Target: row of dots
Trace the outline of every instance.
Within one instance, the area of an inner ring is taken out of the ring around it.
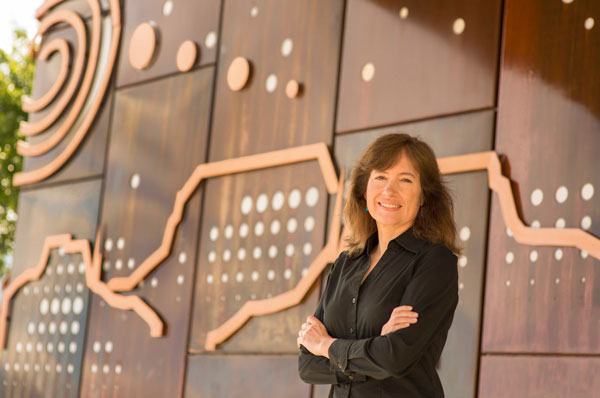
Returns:
[[[93,352],[97,353],[101,352],[103,347],[101,342],[99,341],[95,341],[92,346]],[[107,353],[111,353],[113,349],[113,344],[111,341],[107,341],[104,345],[104,351]]]
[[[47,330],[50,335],[54,334],[58,331],[61,335],[66,335],[70,328],[71,334],[76,335],[78,334],[80,329],[80,325],[78,321],[74,319],[69,327],[68,323],[66,321],[62,321],[58,324],[54,321],[50,321],[47,326],[43,321],[38,323],[37,325],[33,322],[29,322],[27,327],[27,331],[29,335],[34,335],[37,329],[38,335],[43,335]]]
[[[279,250],[276,245],[271,245],[267,250],[267,254],[269,258],[273,259],[277,257]],[[253,259],[257,260],[261,258],[263,254],[263,249],[259,246],[255,246],[251,254]],[[313,248],[311,242],[305,242],[302,247],[302,252],[305,256],[309,256],[312,252]],[[285,246],[285,255],[288,257],[292,257],[295,253],[296,250],[294,245],[290,243]],[[241,261],[245,260],[248,254],[246,248],[240,248],[237,252],[237,259]],[[232,258],[232,251],[228,249],[225,249],[222,254],[222,258],[223,262],[229,262]],[[212,264],[216,262],[217,258],[217,253],[213,250],[208,253],[208,262]]]
[[[90,368],[91,372],[94,374],[98,373],[99,369],[98,365],[96,364],[92,364]],[[110,373],[110,365],[106,364],[102,366],[102,371],[105,375],[106,374]],[[122,365],[119,364],[115,365],[114,370],[115,374],[121,374],[122,370]]]
[[[45,348],[48,353],[53,353],[55,346],[53,342],[49,342],[45,345],[41,342],[37,342],[35,345],[35,352],[41,353]],[[15,348],[17,353],[21,353],[25,352],[30,353],[34,351],[33,343],[28,341],[25,345],[21,342],[18,342]],[[56,351],[60,353],[64,353],[67,347],[65,342],[59,341],[61,342],[56,343]],[[76,353],[78,348],[76,342],[70,342],[68,347],[68,351],[72,354]]]
[[[508,264],[513,264],[515,257],[513,251],[508,251],[505,256],[505,262]],[[531,250],[529,254],[529,259],[533,264],[538,260],[539,254],[537,250]],[[560,261],[563,257],[563,250],[559,248],[554,250],[554,256],[555,260]],[[579,252],[582,259],[586,259],[590,253],[583,250]]]
[[[55,298],[50,302],[47,298],[43,298],[40,303],[40,307],[39,309],[41,314],[44,315],[48,314],[50,312],[55,315],[61,312],[65,315],[69,314],[71,311],[77,315],[81,314],[84,304],[83,300],[79,295],[72,300],[68,297],[64,297],[61,304],[61,300],[59,298]]]
[[[269,230],[272,235],[277,235],[281,230],[282,225],[279,220],[275,219],[270,223]],[[286,230],[290,233],[296,232],[298,228],[298,222],[296,218],[292,217],[286,223]],[[312,232],[315,226],[315,220],[313,216],[308,216],[303,223],[305,231]],[[265,225],[261,220],[255,223],[253,230],[255,235],[259,237],[263,235],[265,231]],[[250,228],[247,223],[242,223],[240,226],[238,231],[241,238],[245,238],[249,236]],[[234,227],[230,224],[223,229],[223,235],[228,241],[234,236]],[[219,228],[215,226],[212,226],[209,232],[209,239],[213,242],[217,240],[220,234]]]
[[[150,285],[151,287],[156,288],[158,285],[158,281],[157,277],[153,277],[150,281]],[[183,285],[185,278],[182,274],[179,274],[176,280],[178,285]]]
[[[32,289],[27,285],[23,290],[23,294],[27,296],[33,291],[34,294],[40,294],[40,287],[36,286]],[[70,284],[64,284],[64,290],[67,294],[73,292],[73,286]],[[77,292],[81,293],[84,289],[83,283],[77,283],[75,288]],[[61,292],[63,288],[62,285],[54,285],[53,291],[57,294]],[[42,290],[45,294],[49,294],[51,291],[50,285],[43,285]]]
[[[291,269],[287,268],[283,271],[283,279],[288,280],[292,278],[293,272]],[[267,271],[266,278],[270,281],[275,280],[276,276],[276,272],[272,269]],[[250,277],[252,281],[256,282],[260,279],[260,275],[258,271],[251,271]],[[237,272],[235,275],[235,281],[239,283],[243,282],[245,277],[243,272]],[[222,273],[220,279],[221,283],[229,283],[230,278],[228,273]],[[206,277],[206,284],[213,284],[215,280],[214,274],[210,273]],[[302,276],[305,276],[308,269],[304,268],[302,271]]]
[[[62,275],[65,273],[70,274],[70,275],[74,274],[76,270],[76,266],[72,263],[70,263],[65,266],[64,265],[60,263],[56,265],[56,274],[58,275]],[[81,262],[78,267],[78,271],[81,275],[85,273],[85,265]],[[45,271],[47,275],[52,275],[54,271],[53,270],[54,267],[48,266]]]
[[[257,213],[264,213],[268,207],[269,201],[267,194],[261,192],[256,199],[256,203],[255,204],[251,196],[247,195],[242,198],[241,205],[241,210],[242,214],[246,215],[250,213],[255,205]],[[319,195],[319,190],[314,186],[307,189],[304,200],[308,207],[313,207],[318,203]],[[302,195],[300,189],[293,189],[289,194],[287,200],[288,206],[292,209],[298,208],[302,200]],[[271,206],[274,211],[282,209],[285,202],[285,196],[282,191],[278,191],[272,195]]]
[[[187,253],[183,251],[178,254],[178,262],[181,264],[185,264],[187,260]],[[115,270],[120,270],[124,268],[124,264],[122,259],[115,259],[114,266]],[[134,258],[129,258],[127,261],[127,268],[131,270],[135,268],[136,263]],[[108,259],[103,264],[103,270],[106,272],[111,269],[111,263]]]
[[[530,196],[530,200],[533,206],[539,206],[543,202],[544,196],[544,192],[539,188],[535,188],[532,192]],[[555,192],[555,198],[556,202],[561,203],[565,203],[568,198],[569,194],[567,187],[563,186],[559,186]],[[583,200],[588,201],[593,197],[594,193],[594,187],[591,183],[587,183],[582,186],[580,193]]]
[[[534,278],[530,278],[529,280],[529,284],[530,286],[534,286],[535,284],[536,283]],[[505,286],[509,288],[512,284],[511,280],[506,280],[505,282]],[[554,283],[555,285],[559,285],[561,281],[559,277],[555,278]],[[585,284],[587,280],[586,281],[586,277],[581,277],[580,282],[583,284]]]
[[[238,302],[242,300],[242,296],[240,294],[236,294],[235,296],[234,294],[234,300]],[[255,300],[258,298],[257,294],[253,293],[247,297],[251,300]],[[223,295],[219,296],[219,301],[223,302],[227,301],[227,297],[228,296]],[[205,300],[207,303],[212,302],[212,298],[211,296],[207,296],[206,295]],[[272,298],[274,294],[270,293],[266,293],[268,294],[265,294],[264,298]],[[307,273],[308,269],[304,269],[302,273],[304,275],[303,276]]]
[[[41,364],[35,363],[32,367],[29,363],[25,363],[22,367],[24,372],[28,373],[32,370],[37,373],[42,370]],[[57,373],[61,373],[63,369],[62,364],[56,364],[54,367],[49,364],[44,364],[43,369],[48,373],[53,369],[55,369]],[[7,372],[14,368],[14,372],[19,372],[22,366],[18,363],[14,363],[12,368],[8,362],[4,366],[5,371]],[[71,364],[67,364],[66,370],[68,374],[73,374],[74,370],[74,366]],[[7,381],[5,380],[3,385],[7,385]]]
[[[113,241],[111,238],[107,238],[104,243],[104,249],[108,252],[109,252],[113,249],[114,245]],[[116,248],[119,250],[123,250],[125,246],[125,240],[123,237],[119,237],[116,242]]]

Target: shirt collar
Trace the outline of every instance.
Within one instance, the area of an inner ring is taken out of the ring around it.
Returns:
[[[415,254],[417,254],[426,243],[427,242],[414,236],[412,227],[411,227],[391,241],[405,249]],[[367,240],[363,251],[359,254],[370,253],[374,247],[378,244],[378,235],[376,230]]]

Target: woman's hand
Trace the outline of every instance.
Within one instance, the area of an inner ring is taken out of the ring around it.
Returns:
[[[394,308],[389,320],[383,325],[381,332],[381,336],[401,329],[406,328],[413,324],[417,322],[418,314],[412,311],[412,306],[401,306]]]
[[[307,321],[302,324],[297,341],[298,347],[302,345],[313,354],[319,356],[328,357],[328,349],[335,339],[330,336],[322,322],[314,316],[308,316]]]

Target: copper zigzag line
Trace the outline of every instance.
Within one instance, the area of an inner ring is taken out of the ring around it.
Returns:
[[[511,186],[510,179],[502,175],[501,163],[495,151],[483,152],[442,158],[438,159],[438,164],[443,174],[450,174],[481,170],[488,170],[488,184],[490,189],[499,195],[501,210],[506,225],[512,232],[516,241],[522,244],[537,246],[554,246],[575,247],[587,252],[596,259],[600,259],[600,239],[589,233],[577,228],[533,228],[525,225],[519,218]]]
[[[169,256],[176,228],[181,221],[185,204],[203,179],[239,173],[312,160],[318,160],[319,165],[329,193],[334,194],[337,190],[337,176],[327,146],[324,142],[308,145],[260,154],[202,164],[197,167],[181,189],[177,192],[173,210],[168,219],[161,245],[150,255],[127,277],[115,277],[108,281],[109,287],[115,291],[127,291],[131,290],[165,259]]]
[[[503,217],[506,223],[513,233],[516,241],[523,244],[543,246],[573,246],[589,252],[594,257],[600,260],[600,240],[592,235],[579,229],[533,228],[524,225],[518,216],[509,179],[502,175],[500,162],[497,154],[493,151],[441,158],[437,160],[442,174],[451,174],[481,170],[488,170],[488,187],[499,195]],[[342,189],[340,185],[334,213],[334,220],[328,242],[323,250],[312,263],[307,274],[294,289],[269,299],[247,302],[235,315],[220,326],[207,334],[205,349],[210,350],[216,350],[216,345],[223,342],[243,326],[252,316],[265,315],[277,312],[299,304],[329,262],[333,262],[341,250],[342,243],[337,241],[339,234],[341,218],[341,205]]]
[[[600,240],[592,235],[579,229],[533,228],[525,226],[518,216],[509,179],[502,175],[499,158],[495,152],[491,151],[437,159],[442,174],[451,174],[481,170],[488,170],[488,186],[499,195],[503,217],[508,227],[512,230],[516,241],[523,244],[546,246],[570,246],[585,250],[595,258],[600,259]],[[233,317],[218,328],[208,333],[205,347],[210,350],[214,350],[216,345],[230,337],[252,316],[264,315],[280,311],[295,305],[303,298],[328,263],[332,261],[341,249],[340,243],[335,239],[339,234],[341,211],[341,182],[337,189],[331,187],[331,179],[323,172],[330,193],[338,192],[334,214],[334,219],[327,244],[311,265],[307,274],[294,289],[273,298],[245,304]],[[100,238],[98,234],[96,241],[93,263],[89,252],[89,242],[85,240],[75,241],[80,243],[74,251],[81,251],[86,265],[86,282],[91,290],[103,297],[111,307],[124,309],[132,309],[150,325],[152,337],[159,337],[162,333],[162,322],[149,306],[137,296],[122,296],[114,294],[100,279],[100,265],[101,257],[99,252]],[[36,270],[27,270],[6,288],[0,321],[0,348],[4,347],[4,340],[9,301],[13,294],[28,281],[27,273],[34,274]],[[335,172],[325,144],[315,144],[325,149],[326,157],[318,157],[321,171],[325,170]],[[51,239],[70,239],[70,234],[47,237],[42,256],[47,261]],[[223,161],[206,165],[223,164],[239,171],[224,171],[215,175],[222,175],[251,170],[252,168],[236,168]],[[296,157],[287,158],[285,162],[273,162],[271,166],[264,165],[258,168],[271,167],[301,161]],[[262,160],[262,155],[255,155],[244,158],[234,159],[230,161],[249,160]],[[272,157],[283,152],[296,150],[312,146],[307,146],[264,154]],[[45,266],[39,264],[36,268],[39,278]],[[182,192],[188,187],[187,183],[178,194],[180,201],[183,196]],[[96,284],[103,285],[105,289],[99,287],[91,288]],[[170,230],[175,232],[176,223]],[[174,220],[172,214],[168,222]],[[172,243],[172,235],[167,241]],[[188,182],[194,179],[195,172]],[[124,300],[131,300],[125,305]],[[149,271],[160,263],[156,263]]]
[[[107,284],[101,281],[100,229],[97,234],[93,258],[89,252],[89,242],[84,239],[72,242],[70,235],[53,235],[46,238],[41,258],[37,266],[26,270],[12,281],[4,293],[0,318],[0,349],[4,348],[10,300],[15,292],[28,282],[39,279],[45,269],[51,248],[64,247],[66,252],[81,251],[86,269],[86,283],[92,291],[102,297],[110,307],[121,309],[131,309],[147,323],[152,337],[161,337],[164,329],[163,322],[153,309],[138,296],[121,296],[114,291],[130,291],[169,255],[177,226],[181,221],[185,204],[203,179],[312,160],[317,160],[329,193],[334,194],[338,190],[336,173],[326,143],[318,143],[298,147],[204,164],[197,166],[192,175],[176,195],[174,209],[167,222],[161,246],[144,261],[128,278],[112,278]]]
[[[342,214],[342,204],[344,176],[341,171],[331,226],[327,243],[311,263],[306,274],[294,288],[271,298],[248,301],[230,318],[217,328],[208,332],[205,342],[205,350],[215,350],[217,345],[225,341],[235,333],[252,317],[275,313],[297,305],[302,301],[307,293],[317,280],[327,265],[334,262],[340,251],[341,242],[340,233]]]
[[[36,266],[25,270],[12,281],[4,290],[2,304],[0,312],[0,350],[5,348],[8,317],[11,299],[18,289],[29,282],[39,280],[46,268],[52,249],[64,248],[65,253],[81,253],[83,262],[85,266],[85,274],[86,284],[92,291],[100,296],[112,307],[124,310],[134,310],[150,327],[150,334],[154,337],[160,337],[163,333],[163,323],[153,310],[139,296],[124,296],[114,293],[100,278],[101,267],[100,262],[101,258],[99,250],[100,235],[98,231],[96,238],[96,243],[93,260],[90,250],[90,242],[86,239],[73,240],[70,234],[53,235],[46,237],[40,258]]]

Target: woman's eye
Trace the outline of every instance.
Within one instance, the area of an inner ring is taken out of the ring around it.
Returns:
[[[409,178],[405,178],[401,180],[404,182],[412,183],[412,180],[408,179]]]
[[[378,180],[382,180],[385,178],[382,176],[375,176],[375,179]]]

